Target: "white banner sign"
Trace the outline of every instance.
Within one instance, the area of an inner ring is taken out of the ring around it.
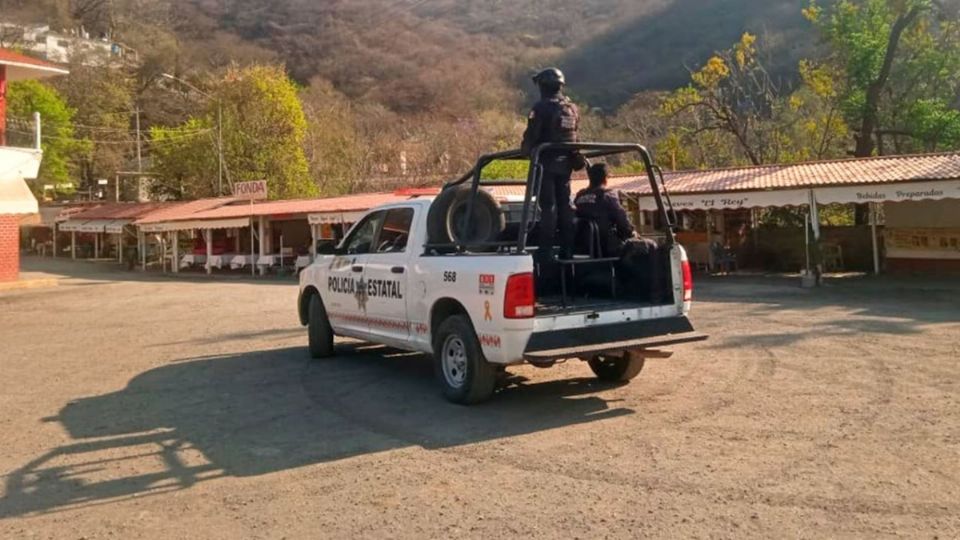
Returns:
[[[817,202],[821,204],[844,203],[874,203],[946,199],[947,198],[960,198],[960,179],[950,181],[920,182],[841,187],[815,188]]]
[[[675,210],[709,210],[753,208],[760,207],[797,206],[809,204],[809,190],[780,190],[778,191],[736,192],[720,194],[685,195],[672,195],[671,199]],[[656,210],[656,204],[652,195],[644,195],[639,200],[640,209],[648,211]]]
[[[334,224],[353,223],[362,218],[365,213],[363,212],[349,212],[341,213],[321,213],[308,215],[308,221],[311,225]]]
[[[259,181],[236,183],[233,186],[233,192],[235,197],[247,200],[262,200],[268,198],[267,183],[266,179]]]

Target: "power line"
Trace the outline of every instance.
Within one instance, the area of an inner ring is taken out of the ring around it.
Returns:
[[[136,139],[114,140],[99,140],[80,137],[67,137],[45,134],[40,135],[45,140],[54,140],[78,142],[88,142],[96,144],[109,145],[134,145],[138,142]],[[175,142],[204,135],[212,132],[212,129],[205,129],[180,135],[165,137],[161,139],[144,139],[140,141],[142,144],[155,145],[170,142]],[[35,132],[12,129],[7,129],[8,132],[20,135],[29,136],[35,135]]]
[[[71,122],[69,126],[83,130],[97,131],[105,133],[120,133],[134,135],[138,133],[137,129],[100,126],[93,126]],[[18,125],[25,129],[32,129],[35,125],[33,120],[15,116],[13,117],[8,117],[8,124]],[[198,128],[189,130],[183,130],[184,133],[200,133],[212,130],[212,128]],[[145,135],[152,133],[152,129],[141,129],[139,133]],[[177,129],[175,128],[169,128],[165,126],[154,126],[166,129]]]

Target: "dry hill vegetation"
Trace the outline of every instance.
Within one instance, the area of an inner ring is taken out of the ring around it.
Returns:
[[[74,114],[76,136],[88,143],[63,150],[82,184],[131,166],[133,111],[140,110],[149,166],[168,178],[166,194],[191,197],[210,193],[215,102],[225,103],[227,180],[244,177],[241,168],[284,164],[255,147],[259,136],[276,137],[277,148],[297,148],[291,162],[306,161],[315,190],[332,193],[436,180],[466,169],[480,152],[515,146],[532,89],[528,77],[537,68],[556,63],[568,73],[570,92],[582,105],[586,138],[639,140],[656,147],[667,166],[695,167],[839,157],[855,149],[860,154],[935,150],[960,145],[960,114],[957,110],[960,28],[944,5],[955,0],[821,0],[823,5],[797,0],[283,0],[0,0],[3,21],[46,22],[55,28],[108,36],[140,53],[119,71],[89,68],[76,61],[70,79],[56,84]],[[236,87],[276,100],[289,117],[267,114],[271,109],[224,101],[246,95]],[[893,28],[904,29],[888,67],[884,61]],[[161,76],[172,72],[214,99]],[[259,126],[257,134],[228,131],[238,126]],[[288,189],[288,193],[311,193],[308,185]],[[305,134],[299,129],[301,109],[307,121]],[[264,118],[240,118],[257,110]],[[277,96],[293,96],[298,103],[288,103]]]

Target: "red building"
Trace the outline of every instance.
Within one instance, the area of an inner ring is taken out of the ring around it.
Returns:
[[[25,179],[36,178],[42,157],[39,120],[36,127],[37,133],[32,147],[7,147],[6,110],[7,83],[21,80],[42,78],[65,74],[67,71],[54,65],[0,48],[0,281],[13,281],[19,277],[19,244],[20,222],[24,215],[38,213],[37,201],[26,184]]]

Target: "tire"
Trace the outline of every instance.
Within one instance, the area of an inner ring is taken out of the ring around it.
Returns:
[[[495,242],[506,228],[505,218],[499,204],[489,192],[480,189],[475,199],[468,237],[464,237],[461,230],[462,220],[471,196],[471,186],[465,184],[444,189],[431,205],[427,218],[428,244],[472,243]]]
[[[465,315],[456,315],[450,317],[440,324],[433,343],[433,354],[435,374],[444,395],[451,402],[463,405],[475,404],[489,399],[494,392],[497,380],[497,368],[485,360],[481,346],[470,321]]]
[[[627,382],[637,377],[643,369],[646,358],[626,351],[622,357],[608,356],[596,356],[588,360],[588,364],[599,380],[607,382]]]
[[[333,355],[334,351],[334,334],[321,299],[319,294],[313,294],[309,300],[308,311],[308,333],[309,349],[311,357],[315,359],[327,358]]]

